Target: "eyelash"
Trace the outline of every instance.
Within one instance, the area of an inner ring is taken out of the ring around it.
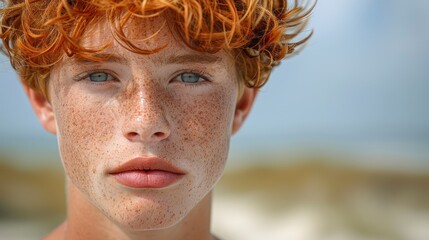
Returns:
[[[106,84],[111,81],[119,81],[115,74],[108,70],[104,70],[103,69],[99,70],[95,70],[82,73],[76,76],[73,80],[76,81],[80,81],[85,80],[91,84],[100,85]],[[112,77],[112,79],[111,80],[101,81],[100,82],[92,81],[89,80],[91,74],[96,74],[97,73],[105,73]]]
[[[95,70],[82,73],[73,78],[74,81],[80,81],[85,80],[91,84],[100,85],[106,84],[111,81],[119,81],[115,74],[108,70],[104,70],[100,69],[102,70]],[[207,82],[210,82],[210,77],[208,77],[209,74],[205,72],[201,71],[193,70],[184,70],[175,75],[170,82],[174,81],[183,74],[194,74],[196,75],[203,80],[196,83],[189,83],[182,81],[181,82],[186,85],[192,87],[196,87],[195,85],[203,84]],[[105,73],[112,77],[112,80],[101,81],[99,82],[89,80],[91,74],[96,74],[97,73]]]
[[[181,81],[184,84],[191,87],[196,87],[196,85],[203,84],[210,82],[210,77],[207,76],[211,76],[209,74],[203,71],[195,70],[184,70],[175,75],[171,81],[171,82],[174,81],[183,74],[194,74],[200,78],[204,80],[196,83],[189,83]]]

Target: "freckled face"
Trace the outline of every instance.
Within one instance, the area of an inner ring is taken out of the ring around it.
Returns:
[[[114,56],[104,63],[83,62],[70,58],[63,61],[52,71],[49,88],[51,95],[51,101],[56,120],[58,141],[61,156],[70,184],[77,188],[85,198],[104,214],[108,219],[123,227],[134,229],[157,229],[172,226],[184,217],[211,190],[222,174],[227,156],[238,90],[236,75],[233,62],[224,51],[213,54],[200,53],[187,48],[164,27],[157,36],[146,41],[135,41],[143,49],[153,49],[167,44],[167,47],[159,52],[148,55],[140,55],[127,50],[114,41],[105,24],[101,24],[88,31],[84,41],[84,45],[97,47],[108,41],[112,41],[113,45],[101,53]],[[156,156],[187,172],[178,182],[165,188],[130,188],[119,184],[108,172],[133,158]],[[147,22],[137,21],[131,22],[126,30],[131,38],[142,39],[162,28],[159,22]]]

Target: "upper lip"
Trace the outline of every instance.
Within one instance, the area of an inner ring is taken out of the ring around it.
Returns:
[[[153,170],[169,172],[177,174],[185,174],[185,172],[179,168],[168,162],[160,158],[154,157],[137,157],[126,162],[113,169],[113,170],[108,173],[112,174],[116,174],[125,172],[130,171],[155,171]]]

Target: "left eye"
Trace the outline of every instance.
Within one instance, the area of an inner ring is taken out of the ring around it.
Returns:
[[[97,73],[92,73],[88,75],[89,80],[93,82],[103,82],[111,80],[113,80],[113,76],[110,75],[110,74],[103,72],[95,72]]]
[[[193,73],[183,73],[178,76],[179,77],[181,78],[179,80],[186,83],[199,83],[197,82],[205,80],[201,75]]]

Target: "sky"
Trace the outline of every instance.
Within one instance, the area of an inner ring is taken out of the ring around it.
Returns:
[[[373,151],[383,149],[388,152],[420,153],[424,157],[429,155],[429,44],[429,13],[429,2],[424,0],[319,0],[305,33],[314,30],[314,34],[303,51],[282,63],[273,73],[269,82],[261,91],[247,122],[238,134],[233,138],[232,151],[259,151],[265,149],[278,148],[292,149],[298,145],[327,146],[351,146],[357,151]],[[0,150],[21,146],[28,141],[34,146],[55,144],[55,138],[44,132],[31,109],[29,104],[7,59],[3,55],[0,59],[0,80],[2,84],[0,91]]]

